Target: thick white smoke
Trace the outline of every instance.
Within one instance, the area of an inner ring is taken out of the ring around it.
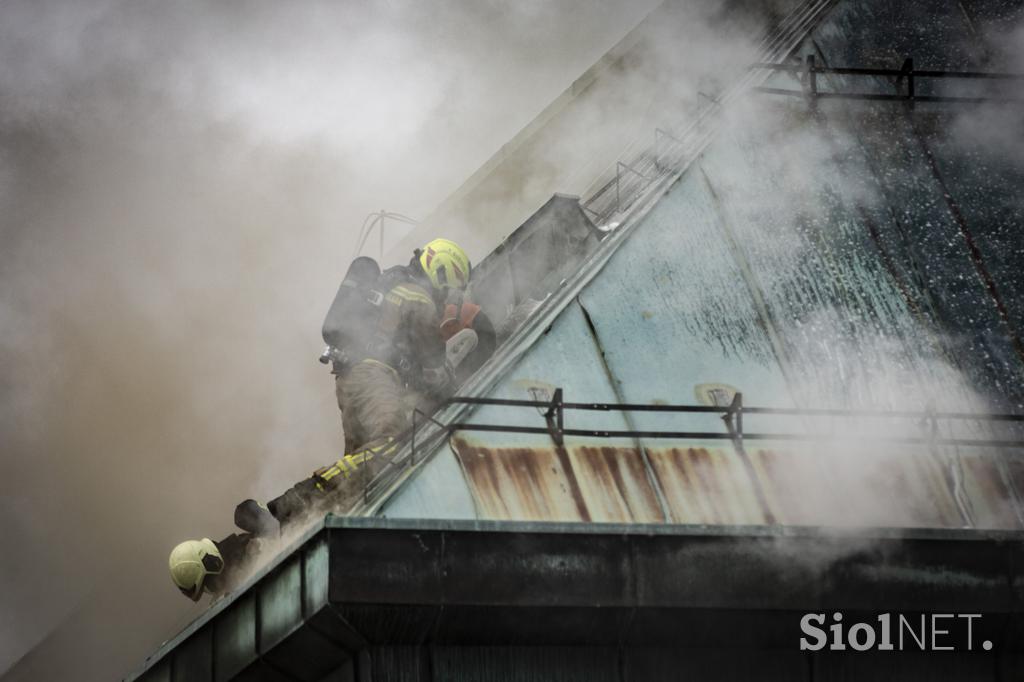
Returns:
[[[166,635],[197,612],[172,589],[166,573],[167,550],[182,538],[230,533],[232,507],[244,497],[273,497],[339,452],[341,433],[330,377],[316,361],[321,319],[354,250],[355,231],[365,215],[382,207],[423,216],[639,20],[653,3],[440,2],[302,3],[94,0],[89,2],[18,0],[0,5],[0,426],[3,472],[0,478],[0,582],[0,670],[5,669],[73,612],[48,646],[18,667],[17,679],[111,679],[136,664]]]

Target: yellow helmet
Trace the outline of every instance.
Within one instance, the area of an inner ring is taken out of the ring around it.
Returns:
[[[438,238],[431,241],[420,250],[419,257],[420,264],[433,285],[437,289],[456,288],[461,290],[465,289],[469,282],[471,267],[470,260],[464,251],[456,244],[450,240]]]
[[[172,551],[169,558],[169,564],[172,580],[182,593],[197,602],[202,595],[206,576],[220,574],[224,567],[223,558],[215,543],[206,537],[200,540],[191,540],[180,543]]]

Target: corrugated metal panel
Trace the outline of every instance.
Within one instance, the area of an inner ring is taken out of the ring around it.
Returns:
[[[609,447],[604,445],[589,447],[487,447],[460,438],[452,442],[468,478],[482,518],[492,519],[542,520],[604,522],[658,522],[664,520],[655,490],[648,481],[642,460],[635,449]]]
[[[788,525],[875,526],[957,528],[972,524],[983,528],[1018,529],[1023,527],[1013,506],[1012,494],[994,458],[980,455],[962,455],[960,464],[925,451],[830,451],[830,447],[774,449],[746,448],[751,466],[730,446],[726,448],[680,447],[648,448],[646,454],[671,515],[676,523],[734,525],[777,523]],[[663,520],[655,487],[648,478],[638,450],[600,445],[566,447],[495,447],[460,438],[452,443],[467,475],[481,518],[500,520],[545,520],[607,522],[656,522]],[[962,477],[963,508],[956,498],[955,475]]]
[[[674,518],[680,523],[743,525],[768,523],[772,518],[779,520],[777,513],[770,516],[760,499],[757,488],[764,485],[763,481],[751,476],[740,455],[730,449],[694,447],[672,447],[663,449],[649,448],[648,452],[656,470],[658,479],[664,490]]]
[[[845,526],[947,527],[1022,528],[1013,507],[1011,493],[1003,483],[999,468],[994,458],[978,455],[963,455],[960,465],[952,458],[910,448],[878,450],[840,447],[837,452],[829,447],[798,449],[748,449],[768,500],[781,523]],[[962,479],[962,504],[957,501],[957,477]]]

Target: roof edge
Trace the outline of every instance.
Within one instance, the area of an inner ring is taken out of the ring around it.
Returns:
[[[323,522],[327,529],[370,529],[479,532],[539,533],[589,535],[634,535],[696,537],[763,538],[797,538],[852,541],[887,540],[942,541],[973,541],[1024,542],[1024,530],[885,527],[861,527],[733,525],[691,524],[621,523],[527,521],[482,521],[439,519],[420,519],[373,517],[356,517],[328,514]]]

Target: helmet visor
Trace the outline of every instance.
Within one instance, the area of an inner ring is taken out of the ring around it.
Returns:
[[[213,554],[207,554],[202,557],[202,563],[205,570],[206,574],[219,574],[223,570],[224,564],[223,560],[220,556]]]

